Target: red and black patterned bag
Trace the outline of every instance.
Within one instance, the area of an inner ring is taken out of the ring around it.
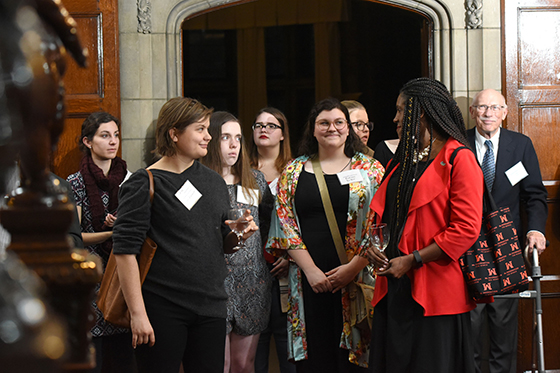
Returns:
[[[512,220],[509,208],[499,208],[484,215],[480,236],[473,246],[460,258],[460,263],[470,292],[476,300],[487,296],[515,293],[528,289],[528,278],[516,229]]]
[[[518,237],[514,222],[511,216],[509,207],[501,208],[497,207],[492,196],[484,184],[483,211],[483,218],[480,236],[472,247],[462,255],[459,261],[471,295],[476,299],[480,299],[489,296],[516,293],[528,289],[528,278]],[[450,162],[452,164],[457,151],[464,147],[455,150],[451,157]]]

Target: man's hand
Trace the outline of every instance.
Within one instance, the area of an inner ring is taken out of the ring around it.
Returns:
[[[546,248],[546,239],[544,235],[540,232],[538,231],[531,231],[527,233],[526,240],[526,244],[529,248],[529,255],[531,255],[534,247],[535,248],[536,247],[538,254],[541,255],[544,251]]]

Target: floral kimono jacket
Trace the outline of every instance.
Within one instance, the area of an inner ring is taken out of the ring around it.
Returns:
[[[370,202],[380,183],[384,172],[383,166],[379,162],[360,153],[356,153],[351,159],[351,168],[359,170],[363,181],[351,183],[349,187],[349,202],[346,228],[345,247],[349,262],[357,254],[365,257],[368,244],[366,235]],[[291,161],[283,171],[278,182],[278,192],[275,206],[276,214],[272,214],[271,223],[267,244],[267,250],[274,255],[281,256],[285,254],[285,250],[307,250],[306,246],[301,237],[298,218],[295,206],[295,194],[300,174],[309,157],[301,156]],[[289,275],[288,344],[288,351],[289,359],[299,361],[307,358],[307,349],[305,311],[303,306],[302,275],[300,268],[294,262],[290,260]],[[350,302],[347,288],[342,288],[343,320],[344,324],[339,347],[349,350],[349,360],[353,363],[367,368],[369,354],[369,340],[366,336],[362,337],[359,329],[350,325]]]

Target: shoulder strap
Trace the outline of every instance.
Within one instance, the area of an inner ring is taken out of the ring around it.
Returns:
[[[497,206],[490,192],[487,187],[485,181],[483,184],[484,189],[483,198],[483,213],[485,217],[489,213],[497,210]],[[455,149],[452,154],[450,158],[449,162],[452,166],[450,177],[451,178],[453,171],[453,162],[459,150],[464,149],[470,149],[466,146],[462,146]]]
[[[317,157],[314,157],[311,161],[316,179],[318,184],[321,197],[331,233],[341,264],[349,263],[344,247],[343,241],[338,228],[332,204],[325,181],[320,163]]]
[[[153,176],[152,172],[148,169],[146,169],[149,179],[149,186],[150,200],[150,204],[154,203],[153,202],[154,194],[154,183]]]
[[[453,151],[453,152],[450,158],[449,162],[452,166],[454,161],[454,160],[459,150],[464,149],[469,149],[469,148],[465,146],[461,146],[457,148]]]

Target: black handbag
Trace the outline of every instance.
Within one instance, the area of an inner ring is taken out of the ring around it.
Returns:
[[[469,291],[473,298],[477,300],[489,296],[516,293],[528,289],[528,278],[516,229],[509,207],[497,207],[491,194],[484,183],[483,208],[483,219],[479,237],[472,247],[463,254],[459,260]],[[450,159],[451,166],[457,152],[465,147],[459,147],[453,153]]]

